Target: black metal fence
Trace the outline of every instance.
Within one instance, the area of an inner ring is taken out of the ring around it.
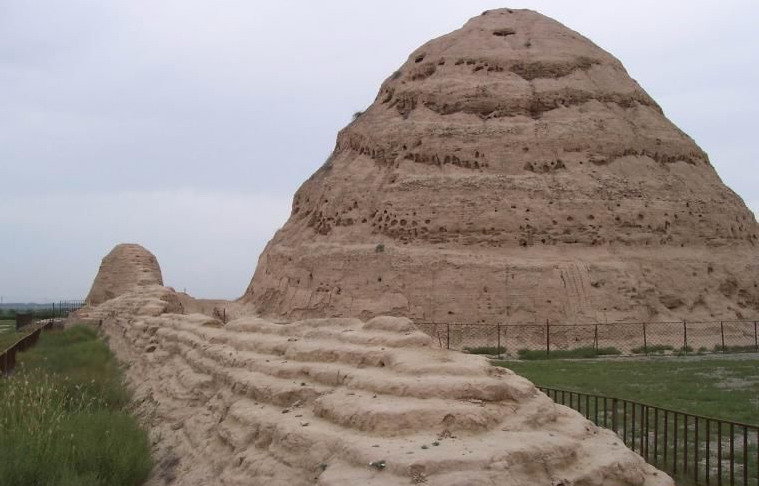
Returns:
[[[58,314],[52,317],[66,317],[70,314],[80,309],[86,305],[86,300],[65,300],[63,301],[59,301],[57,305],[53,304],[53,312]]]
[[[57,302],[53,302],[48,305],[25,309],[8,309],[3,312],[3,318],[11,319],[15,319],[17,329],[30,324],[33,320],[56,318],[65,318],[86,305],[85,300],[64,300]]]
[[[633,401],[550,388],[538,387],[556,402],[574,409],[596,424],[614,431],[627,446],[638,453],[648,462],[680,479],[687,478],[699,485],[728,485],[759,486],[759,426],[721,420],[674,411]]]
[[[572,324],[539,323],[507,324],[416,323],[419,328],[430,335],[444,348],[516,356],[530,352],[542,352],[549,356],[569,355],[579,350],[597,354],[624,354],[629,355],[715,353],[740,352],[759,352],[759,320],[717,321],[639,322]]]

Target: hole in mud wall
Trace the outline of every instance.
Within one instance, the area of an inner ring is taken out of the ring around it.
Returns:
[[[516,33],[514,29],[510,28],[500,28],[502,29],[497,29],[493,31],[493,35],[496,36],[501,37],[505,37],[513,35]]]

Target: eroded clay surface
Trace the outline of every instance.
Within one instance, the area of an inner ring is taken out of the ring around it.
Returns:
[[[589,485],[670,486],[674,482],[625,447],[614,433],[597,427],[572,410],[555,404],[526,380],[509,371],[489,365],[484,358],[441,350],[407,318],[377,317],[366,322],[356,319],[313,319],[278,325],[257,317],[243,317],[223,325],[221,321],[202,314],[179,315],[175,292],[161,286],[146,286],[80,312],[78,319],[102,320],[111,347],[128,366],[126,373],[138,416],[150,428],[157,464],[150,484],[195,484],[291,486],[317,486],[433,484],[440,486],[488,485]]]
[[[290,219],[268,244],[242,301],[253,303],[265,315],[299,319],[304,317],[397,315],[432,322],[572,322],[616,320],[725,319],[755,316],[759,310],[759,231],[754,217],[738,196],[723,184],[706,155],[694,141],[667,119],[655,101],[628,74],[620,62],[585,37],[534,11],[501,9],[473,18],[463,28],[422,45],[384,82],[374,103],[338,135],[333,155],[295,194]]]
[[[103,259],[96,277],[86,300],[90,305],[96,305],[140,287],[152,285],[163,285],[163,281],[160,267],[156,258],[150,251],[137,244],[119,244]]]

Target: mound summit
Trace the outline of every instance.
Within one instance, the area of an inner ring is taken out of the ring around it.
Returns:
[[[137,244],[119,244],[103,259],[86,301],[89,305],[97,305],[141,287],[153,285],[163,286],[163,282],[161,270],[156,257],[148,250]]]
[[[267,245],[242,301],[254,304],[265,315],[293,318],[344,316],[367,318],[380,314],[401,315],[425,321],[508,322],[543,319],[567,322],[623,319],[738,318],[759,311],[757,221],[739,197],[722,183],[703,149],[665,117],[660,106],[630,77],[620,62],[585,37],[534,11],[502,9],[485,12],[458,30],[422,45],[383,83],[373,104],[339,133],[333,155],[296,191],[289,220]]]

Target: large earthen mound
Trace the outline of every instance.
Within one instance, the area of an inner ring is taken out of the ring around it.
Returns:
[[[153,254],[142,246],[135,244],[119,244],[103,259],[86,301],[90,305],[96,305],[141,287],[155,285],[162,286],[163,282],[160,267],[157,260]]]
[[[554,403],[530,383],[507,370],[489,365],[484,358],[441,350],[406,318],[380,317],[365,322],[355,319],[313,319],[282,325],[254,317],[244,317],[226,324],[202,314],[176,314],[174,292],[161,286],[145,286],[82,311],[79,318],[102,319],[102,327],[118,357],[129,364],[126,374],[139,416],[150,429],[157,465],[149,485],[186,484],[297,486],[393,485],[432,484],[439,486],[496,485],[513,486],[554,485],[673,486],[673,481],[627,448],[613,432],[598,428],[575,411]]]
[[[339,134],[333,155],[295,194],[291,217],[267,246],[243,299],[267,315],[291,317],[401,315],[424,321],[509,322],[550,319],[563,322],[633,319],[750,317],[759,312],[759,230],[752,212],[721,181],[703,150],[666,118],[659,106],[629,75],[619,61],[587,39],[555,21],[529,10],[487,11],[458,30],[421,46],[382,86],[375,102]]]

